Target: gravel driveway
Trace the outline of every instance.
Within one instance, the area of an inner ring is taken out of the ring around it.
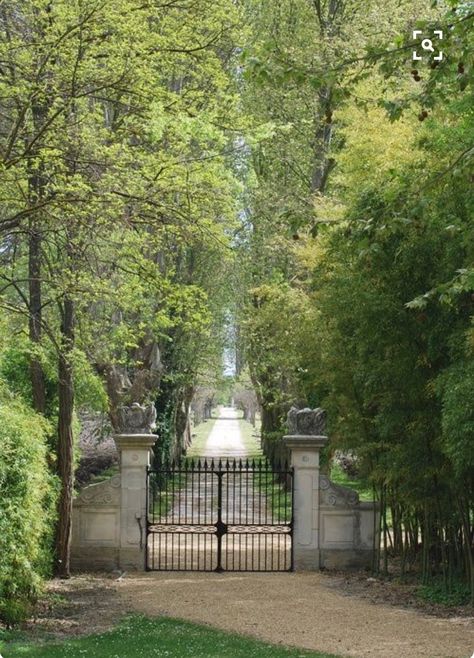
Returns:
[[[320,574],[246,574],[151,573],[142,575],[127,575],[117,586],[124,608],[151,615],[168,615],[254,636],[269,641],[359,658],[470,658],[474,650],[474,623],[472,618],[442,619],[424,616],[419,612],[374,604],[330,590],[325,584],[325,576]]]

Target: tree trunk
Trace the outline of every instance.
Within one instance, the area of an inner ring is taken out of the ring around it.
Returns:
[[[41,234],[32,221],[30,225],[29,248],[29,337],[34,345],[39,345],[41,341],[42,329],[41,260]],[[46,410],[46,400],[45,379],[43,369],[40,358],[37,354],[32,354],[30,358],[30,377],[32,389],[33,407],[37,412],[44,414]]]
[[[72,520],[73,485],[74,481],[73,460],[74,443],[72,426],[74,403],[73,370],[71,359],[71,352],[74,345],[74,305],[72,299],[66,298],[63,305],[61,330],[62,338],[62,347],[58,363],[58,393],[59,403],[57,461],[58,474],[61,486],[58,507],[58,518],[56,532],[56,556],[55,571],[57,575],[68,578],[70,574],[70,552]]]
[[[334,159],[329,157],[329,151],[333,132],[332,121],[332,91],[330,87],[325,87],[318,93],[318,109],[315,118],[315,133],[313,147],[314,160],[311,184],[311,188],[312,192],[324,193],[328,177],[335,163]]]
[[[29,258],[28,262],[29,294],[29,337],[35,347],[40,345],[42,334],[42,303],[41,260],[42,234],[37,220],[34,216],[29,223]],[[41,360],[37,354],[32,354],[30,358],[30,377],[32,389],[33,406],[35,411],[44,414],[46,410],[46,393],[45,378]],[[45,183],[42,163],[35,163],[35,168],[29,170],[29,203],[34,206],[41,202],[44,197]],[[37,131],[41,129],[44,123],[47,112],[47,102],[33,103],[32,108],[33,122]]]

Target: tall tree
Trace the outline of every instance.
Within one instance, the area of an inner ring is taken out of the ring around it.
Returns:
[[[68,576],[73,478],[73,430],[76,366],[85,355],[109,381],[112,419],[117,404],[153,398],[161,377],[160,345],[181,335],[209,340],[211,278],[199,280],[190,255],[201,247],[218,272],[215,242],[221,242],[234,211],[232,200],[233,180],[226,157],[230,142],[226,132],[235,111],[235,95],[230,74],[238,15],[231,1],[170,4],[164,8],[151,3],[138,7],[129,1],[97,3],[93,0],[73,3],[30,1],[2,4],[2,67],[0,75],[2,114],[0,195],[4,202],[0,224],[2,239],[2,307],[9,313],[25,317],[30,326],[33,403],[42,412],[52,408],[45,403],[43,363],[50,358],[56,367],[57,428],[56,464],[61,483],[56,552],[57,573]],[[117,372],[123,386],[114,389]],[[189,261],[189,269],[182,267],[183,259]],[[170,367],[184,368],[181,361]],[[194,380],[185,380],[183,390]]]

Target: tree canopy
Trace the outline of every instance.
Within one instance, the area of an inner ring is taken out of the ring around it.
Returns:
[[[360,474],[381,502],[385,548],[401,558],[402,570],[419,569],[425,580],[441,573],[447,587],[460,577],[474,593],[473,530],[474,490],[474,340],[473,49],[473,2],[404,0],[290,0],[175,0],[138,3],[127,0],[5,0],[0,10],[0,409],[12,405],[6,421],[43,483],[31,507],[44,507],[48,528],[34,528],[48,543],[55,515],[55,572],[68,576],[71,517],[80,409],[107,412],[114,427],[122,404],[155,401],[158,413],[156,460],[183,454],[190,436],[190,409],[202,420],[223,381],[224,362],[234,353],[235,399],[253,421],[258,403],[266,449],[281,440],[287,411],[293,403],[327,408],[332,448],[325,457],[328,469],[334,448],[357,454]],[[443,30],[443,59],[412,60],[414,30]],[[30,446],[24,435],[37,422],[36,445]],[[0,444],[0,475],[10,472],[1,460],[11,443]]]

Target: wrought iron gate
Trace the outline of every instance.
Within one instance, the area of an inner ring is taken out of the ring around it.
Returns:
[[[146,569],[166,571],[293,571],[292,529],[293,525],[293,471],[286,466],[275,468],[263,460],[194,461],[187,460],[180,464],[164,466],[158,470],[148,470]]]

